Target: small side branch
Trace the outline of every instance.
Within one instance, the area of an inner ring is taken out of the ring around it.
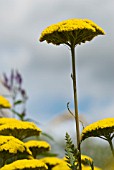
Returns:
[[[74,114],[72,113],[69,107],[70,102],[67,103],[67,108],[70,114],[75,118]]]
[[[85,128],[84,124],[79,118],[79,122],[81,123],[83,130]]]
[[[113,146],[111,134],[107,135],[106,137],[111,149],[113,157],[114,157],[114,147]]]
[[[107,141],[107,138],[103,137],[104,136],[99,136],[99,138],[100,138]]]

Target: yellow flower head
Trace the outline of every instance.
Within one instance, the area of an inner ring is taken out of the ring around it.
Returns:
[[[21,122],[21,121],[14,118],[1,117],[0,120],[0,125],[2,125],[8,123],[15,123],[18,122],[16,123],[20,122]]]
[[[41,133],[41,129],[37,127],[34,123],[30,122],[20,121],[11,121],[10,123],[10,117],[9,119],[9,123],[6,123],[0,126],[0,135],[9,135],[9,134],[19,139],[21,139],[21,140],[31,136],[37,136]]]
[[[5,97],[1,96],[0,97],[0,108],[11,108],[11,104],[10,103]]]
[[[46,29],[45,28],[41,34],[40,39],[39,39],[41,42],[46,40],[48,42],[46,43],[51,43],[57,45],[63,44],[72,45],[74,46],[78,44],[84,43],[91,40],[96,36],[105,34],[104,30],[92,21],[87,19],[71,19],[67,20],[64,21],[60,22],[59,22],[50,26],[49,25]]]
[[[32,140],[28,141],[25,143],[27,147],[32,148],[33,147],[38,148],[41,149],[39,148],[44,148],[50,150],[50,145],[45,141],[41,141]]]
[[[81,155],[81,160],[82,164],[87,165],[89,164],[90,166],[90,164],[93,165],[93,161],[92,158],[88,157],[90,156],[85,155]]]
[[[68,164],[67,166],[67,162],[63,160],[64,161],[62,161],[57,165],[52,168],[52,170],[71,170],[71,168],[69,168]]]
[[[29,148],[32,153],[34,157],[34,159],[37,155],[42,153],[43,152],[49,151],[51,147],[46,141],[41,141],[31,140],[25,143],[25,145]]]
[[[86,166],[82,165],[82,170],[91,170],[91,167],[90,166]],[[95,166],[94,169],[95,170],[102,170],[102,169]]]
[[[59,158],[55,157],[45,157],[39,160],[43,161],[47,166],[52,167],[53,167],[61,163],[63,160]]]
[[[12,136],[0,136],[0,153],[1,157],[3,156],[4,158],[6,154],[6,157],[11,157],[9,156],[17,154],[21,153],[25,154],[25,153],[29,155],[33,155],[32,154],[28,147],[26,147],[24,143],[18,139]]]
[[[1,168],[1,170],[18,170],[16,169],[21,170],[26,170],[24,169],[29,170],[47,170],[48,168],[42,161],[35,159],[30,160],[24,159],[22,160],[18,160],[14,162],[4,166],[4,167]]]
[[[106,136],[106,134],[110,134],[114,132],[114,118],[105,118],[107,119],[100,120],[91,124],[84,128],[83,132],[82,130],[81,140],[84,140],[89,137],[95,137]]]

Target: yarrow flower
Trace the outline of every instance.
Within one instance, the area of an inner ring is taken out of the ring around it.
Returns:
[[[9,135],[9,134],[21,140],[31,136],[39,136],[40,132],[41,134],[41,129],[37,127],[34,123],[30,122],[21,121],[17,121],[17,120],[12,122],[12,118],[10,123],[10,118],[7,119],[9,119],[9,123],[6,123],[0,126],[0,135]]]
[[[28,140],[25,144],[30,150],[31,151],[34,158],[36,158],[37,155],[50,150],[51,146],[49,145],[50,144],[45,141],[41,141],[31,140],[29,142]]]
[[[68,166],[68,162],[67,164],[65,157],[61,162],[53,167],[52,170],[69,170],[72,169]],[[88,156],[84,155],[81,155],[81,160],[82,162],[81,167],[82,165],[82,170],[91,170],[91,167],[86,164],[87,163],[87,159],[88,160],[92,163],[93,160]],[[101,169],[95,166],[94,169],[95,170],[101,170]]]
[[[52,168],[52,170],[71,170],[71,168],[69,168],[68,164],[67,166],[67,162],[63,160],[64,161],[62,161],[57,165]]]
[[[79,170],[81,170],[81,156],[80,137],[79,123],[78,108],[77,94],[76,85],[76,78],[75,59],[75,46],[82,44],[80,43],[85,43],[86,41],[90,41],[96,36],[105,34],[104,30],[92,21],[87,19],[71,19],[63,21],[62,21],[47,27],[47,28],[42,31],[40,38],[40,42],[45,41],[48,43],[53,43],[51,44],[57,45],[64,44],[69,46],[71,51],[72,61],[72,77],[73,83],[74,99],[74,103],[75,115],[74,115],[76,126],[76,134],[77,148],[79,152],[78,156]]]
[[[15,123],[18,122],[16,123],[21,122],[20,120],[13,118],[1,117],[0,120],[0,125],[2,125],[8,123],[13,123],[13,122]]]
[[[29,170],[47,170],[48,168],[42,161],[35,159],[30,160],[24,159],[22,160],[18,160],[14,162],[4,166],[5,167],[0,168],[2,170],[26,170],[24,169]]]
[[[44,162],[48,167],[49,168],[51,168],[61,163],[61,161],[64,161],[62,159],[55,157],[46,157],[39,159]]]
[[[85,127],[83,131],[82,132],[81,139],[82,141],[89,137],[96,137],[105,136],[109,134],[114,133],[114,118],[105,118],[107,119],[103,119],[93,123]]]
[[[11,104],[10,103],[5,97],[1,96],[0,97],[0,108],[11,108]]]
[[[7,158],[14,155],[18,154],[19,155],[21,153],[25,154],[32,155],[32,154],[28,147],[26,147],[24,143],[18,139],[12,136],[0,136],[0,153],[1,157],[6,158]]]
[[[90,166],[86,166],[82,165],[82,170],[92,170]],[[102,170],[102,169],[95,166],[94,169],[95,170]]]
[[[96,36],[105,34],[104,30],[92,21],[87,19],[67,19],[69,20],[62,21],[47,27],[47,28],[42,31],[39,41],[40,40],[41,42],[46,40],[48,42],[46,43],[51,43],[56,45],[65,44],[66,44],[70,46],[71,44],[75,46],[75,45],[79,44],[84,43],[91,40]]]
[[[91,165],[93,168],[93,162],[92,158],[86,155],[81,155],[81,161],[83,165]]]

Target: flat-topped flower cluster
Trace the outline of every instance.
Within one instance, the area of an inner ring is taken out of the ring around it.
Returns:
[[[0,97],[0,108],[11,108],[11,104],[10,103],[5,97],[1,96]]]
[[[87,19],[69,19],[67,20],[53,24],[42,31],[44,32],[41,33],[40,40],[41,42],[46,40],[48,44],[49,43],[52,43],[56,45],[65,44],[69,45],[71,44],[78,45],[76,44],[86,43],[84,42],[92,40],[95,36],[100,35],[101,35],[105,34],[104,30],[92,21]]]
[[[107,119],[103,119],[93,123],[85,127],[83,131],[82,130],[82,134],[81,139],[83,140],[89,137],[97,137],[104,136],[104,137],[110,134],[113,134],[114,132],[114,118],[105,118]]]

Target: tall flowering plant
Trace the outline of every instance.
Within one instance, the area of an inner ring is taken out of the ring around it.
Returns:
[[[23,80],[22,76],[19,72],[18,70],[11,70],[10,76],[9,76],[5,73],[3,73],[3,76],[2,85],[7,89],[9,93],[8,97],[12,99],[12,106],[11,110],[13,114],[13,118],[15,114],[20,120],[25,120],[26,112],[26,105],[28,98],[26,91],[23,87],[22,84],[23,86]]]
[[[78,153],[77,159],[78,157],[77,165],[75,165],[75,163],[69,160],[69,162],[74,166],[71,166],[71,169],[77,169],[81,170],[82,169],[81,164],[81,157],[80,138],[79,122],[78,109],[77,91],[76,82],[76,78],[75,59],[75,48],[76,46],[86,42],[86,41],[90,41],[95,37],[99,35],[103,35],[105,34],[104,30],[92,21],[87,19],[70,19],[52,25],[43,30],[42,34],[41,32],[40,40],[41,42],[46,40],[47,43],[51,43],[55,45],[65,44],[70,47],[72,60],[72,77],[73,83],[74,101],[74,106],[75,114],[73,115],[75,119],[76,125],[76,130],[77,148],[77,155]],[[66,136],[67,141],[68,140],[68,136]],[[68,153],[68,159],[70,155]],[[70,141],[67,143],[71,143]],[[67,148],[68,150],[68,147]],[[74,150],[75,152],[75,149]]]

